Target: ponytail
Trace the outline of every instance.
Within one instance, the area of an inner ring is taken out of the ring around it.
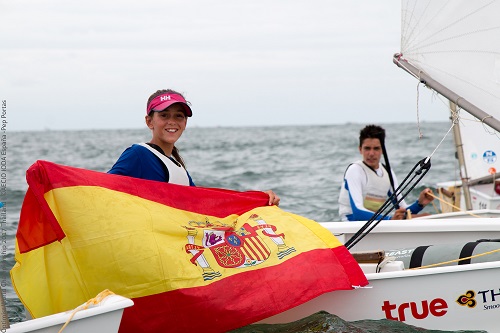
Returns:
[[[182,158],[179,153],[179,150],[174,146],[172,151],[172,155],[175,159],[176,160],[186,169],[185,164]]]

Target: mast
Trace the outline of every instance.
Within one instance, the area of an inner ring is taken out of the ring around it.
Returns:
[[[500,132],[500,121],[476,106],[435,80],[427,74],[414,66],[404,59],[403,59],[401,54],[397,53],[393,57],[393,62],[399,67],[403,69],[418,79],[418,80],[448,99],[459,107],[463,109],[473,116],[489,126],[495,130]]]
[[[462,183],[462,192],[463,192],[466,210],[472,210],[472,205],[470,193],[469,188],[469,179],[468,175],[464,156],[462,139],[460,131],[459,123],[456,123],[453,127],[453,135],[456,148],[457,156],[459,164],[460,175]],[[457,105],[450,100],[450,110],[452,117],[456,113]]]

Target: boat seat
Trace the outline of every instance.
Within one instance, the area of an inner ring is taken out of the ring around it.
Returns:
[[[471,263],[475,263],[496,261],[500,261],[500,239],[483,239],[466,243],[459,243],[432,245],[428,245],[410,248],[406,248],[389,250],[384,251],[387,256],[396,258],[394,260],[402,261],[406,269],[421,267],[450,266],[455,265],[462,265]]]
[[[383,250],[372,250],[374,251],[351,252],[352,255],[356,261],[360,264],[374,263],[377,264],[381,263],[385,258],[385,251]]]
[[[364,273],[364,274],[377,273],[383,273],[388,272],[401,271],[405,270],[404,263],[401,261],[396,261],[392,260],[394,258],[390,258],[391,260],[386,262],[383,262],[380,264],[369,263],[365,264],[359,264]]]

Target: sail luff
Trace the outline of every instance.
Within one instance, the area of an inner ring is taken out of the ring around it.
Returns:
[[[429,75],[411,64],[406,60],[402,58],[401,54],[397,53],[393,56],[393,62],[399,67],[403,69],[418,79],[418,80],[448,99],[450,101],[454,103],[482,122],[488,125],[496,131],[500,131],[500,121],[490,114],[484,111],[464,98],[449,89],[434,79]]]

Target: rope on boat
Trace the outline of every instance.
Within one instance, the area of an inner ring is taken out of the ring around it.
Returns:
[[[459,211],[461,211],[471,216],[480,218],[481,216],[478,215],[470,212],[468,211],[462,211],[461,208],[454,205],[441,198],[429,193],[429,195],[433,197],[439,201],[443,204],[445,204]]]
[[[433,152],[430,154],[429,158],[431,158],[441,145],[452,130],[455,125],[455,121],[454,121],[449,129],[435,148]]]
[[[433,207],[437,214],[438,212],[438,214],[441,213],[436,205],[434,201],[432,201],[432,203]]]
[[[497,250],[493,250],[475,255],[470,256],[462,258],[452,260],[444,262],[437,263],[424,266],[416,267],[408,269],[410,270],[415,270],[419,269],[435,267],[437,266],[444,265],[465,260],[468,260],[482,256],[495,253],[500,251],[500,249],[495,249]]]
[[[419,103],[419,99],[420,93],[419,89],[421,81],[420,78],[420,71],[419,73],[419,78],[416,89],[416,104],[417,122],[417,126],[419,135],[419,139],[423,139],[423,135],[420,126],[420,120]]]
[[[90,306],[99,304],[101,302],[106,298],[111,295],[115,295],[111,290],[105,289],[93,298],[89,300],[85,303],[81,305],[74,309],[64,325],[63,326],[58,332],[59,333],[60,333],[65,329],[78,311],[88,309]]]

